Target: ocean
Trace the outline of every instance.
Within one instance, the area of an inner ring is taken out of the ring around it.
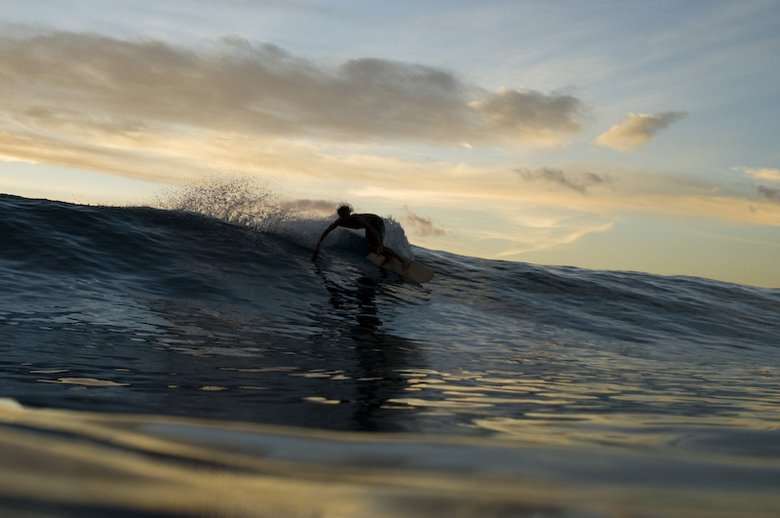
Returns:
[[[400,224],[388,219],[387,243],[436,271],[433,281],[419,286],[367,262],[364,238],[345,229],[331,233],[317,262],[310,260],[314,243],[330,219],[280,208],[269,196],[253,199],[214,191],[185,195],[154,207],[87,206],[1,195],[0,200],[0,516],[50,516],[595,517],[775,517],[780,508],[780,291],[696,278],[547,266],[467,257],[410,245]]]

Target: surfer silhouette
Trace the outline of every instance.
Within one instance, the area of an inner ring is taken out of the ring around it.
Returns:
[[[389,247],[383,244],[385,228],[383,219],[377,215],[368,213],[364,214],[353,213],[352,208],[348,205],[342,205],[337,210],[338,218],[325,229],[316,245],[312,260],[316,260],[322,243],[328,234],[338,227],[360,230],[365,229],[365,235],[370,251],[375,253],[384,257],[384,264],[395,258],[399,260],[405,269],[409,266],[409,261]]]

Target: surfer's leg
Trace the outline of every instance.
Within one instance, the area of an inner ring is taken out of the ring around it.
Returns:
[[[379,235],[382,242],[384,242],[385,236],[385,228],[384,221],[380,219],[379,219],[377,223],[378,223],[376,227],[377,232]]]
[[[391,248],[387,246],[383,246],[383,254],[386,259],[383,264],[387,262],[392,258],[398,259],[404,269],[408,268],[410,264],[408,260],[396,252]]]
[[[396,252],[391,247],[382,245],[383,250],[382,254],[385,258],[382,264],[386,264],[393,258],[398,259],[404,269],[408,268],[410,264],[408,260]],[[383,220],[379,219],[374,227],[383,244],[385,235],[385,225]]]

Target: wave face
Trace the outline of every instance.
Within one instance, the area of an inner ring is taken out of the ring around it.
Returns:
[[[191,198],[177,209],[90,207],[2,195],[0,199],[0,396],[18,402],[0,409],[0,449],[16,447],[34,438],[55,452],[55,441],[94,442],[126,415],[135,413],[134,431],[186,444],[194,426],[202,448],[222,456],[242,445],[254,459],[270,449],[266,426],[298,427],[281,435],[302,443],[281,455],[289,463],[297,447],[309,452],[309,468],[338,471],[343,479],[369,469],[388,484],[399,477],[394,461],[411,478],[454,480],[466,473],[482,473],[492,481],[470,486],[474,498],[431,492],[425,498],[449,503],[453,512],[546,516],[575,515],[586,508],[589,516],[642,515],[661,490],[676,495],[661,514],[688,516],[715,510],[773,512],[779,502],[767,480],[779,480],[780,440],[780,291],[693,278],[544,266],[470,258],[410,246],[399,223],[389,221],[388,243],[436,270],[436,278],[424,286],[408,283],[366,261],[365,239],[344,229],[331,234],[317,263],[311,261],[312,246],[329,220],[277,210],[261,199],[253,211],[231,199],[209,206]],[[21,491],[7,476],[0,476],[0,508],[16,512],[190,512],[166,501],[148,510],[122,497],[97,503],[91,495],[57,496],[32,482]],[[361,486],[354,495],[375,515],[394,514],[401,505],[408,515],[425,515],[431,509],[400,489],[392,505],[372,486]],[[476,506],[500,490],[495,478],[557,489],[505,493],[496,508]],[[321,433],[335,434],[350,460],[340,464],[324,452]],[[536,471],[499,462],[496,457],[535,458],[546,467]],[[103,461],[138,453],[139,442],[100,452]],[[0,460],[4,473],[12,473],[34,460],[21,454]],[[164,454],[185,466],[196,462],[172,446]],[[594,457],[611,459],[612,467],[582,468]],[[593,483],[608,492],[597,502],[587,496]],[[246,467],[238,460],[223,467],[239,478]],[[409,458],[409,449],[429,454],[429,464]],[[218,422],[243,423],[241,438]],[[288,483],[300,473],[293,469],[278,478]],[[46,408],[61,412],[56,419],[41,417]],[[450,440],[462,451],[453,464]],[[704,481],[688,489],[683,482],[699,477]],[[313,504],[301,514],[327,512]],[[59,428],[76,421],[68,436]],[[560,501],[561,487],[573,495]],[[371,441],[353,432],[372,432]],[[242,514],[217,507],[214,513]],[[159,476],[147,465],[149,481]],[[721,498],[726,485],[734,498]],[[321,484],[308,493],[316,500]],[[670,468],[686,475],[668,477]],[[641,475],[630,466],[645,465]]]

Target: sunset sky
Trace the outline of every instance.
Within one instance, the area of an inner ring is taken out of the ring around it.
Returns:
[[[255,178],[289,201],[308,200],[314,208],[348,200],[359,210],[397,218],[413,244],[467,255],[537,263],[696,276],[780,288],[780,2],[773,0],[524,1],[206,1],[0,0],[0,192],[84,203],[146,204],[172,185],[188,185],[217,175]]]

